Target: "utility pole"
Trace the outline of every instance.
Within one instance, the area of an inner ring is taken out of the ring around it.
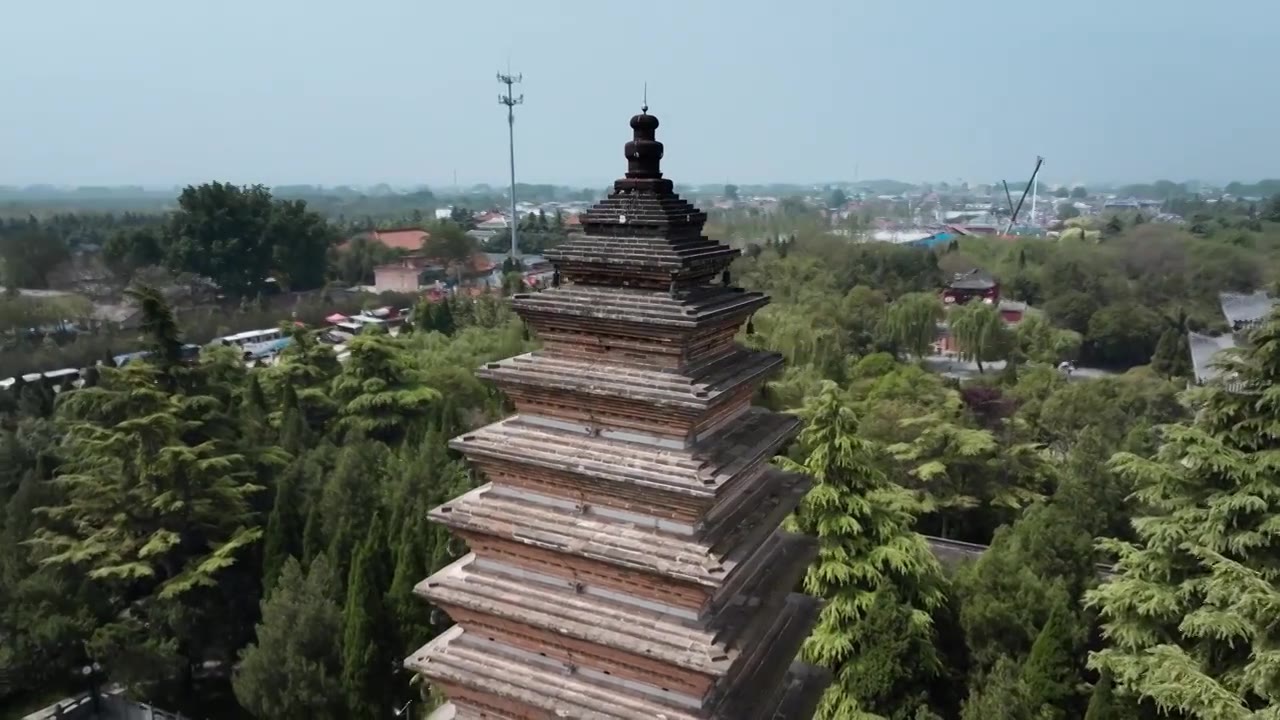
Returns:
[[[506,94],[499,96],[499,103],[506,106],[508,111],[510,173],[511,231],[511,244],[510,255],[513,262],[517,261],[519,254],[517,240],[517,231],[518,219],[516,207],[514,151],[514,107],[523,103],[523,93],[517,97],[513,95],[513,85],[522,81],[522,75],[512,75],[508,70],[506,74],[499,72],[496,79],[501,83],[506,85]]]

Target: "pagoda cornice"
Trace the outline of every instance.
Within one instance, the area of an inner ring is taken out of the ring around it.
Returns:
[[[557,390],[577,395],[642,402],[657,407],[700,414],[708,411],[743,387],[757,385],[779,369],[784,361],[780,353],[738,349],[700,367],[681,372],[653,370],[561,357],[537,351],[490,363],[476,371],[478,377],[496,382],[505,390],[520,386],[541,390]]]
[[[692,537],[686,537],[590,517],[564,508],[533,504],[515,496],[505,495],[487,483],[429,512],[430,519],[456,531],[495,538],[548,551],[563,553],[606,565],[678,582],[690,588],[699,588],[711,603],[730,589],[736,589],[744,578],[736,577],[739,568],[747,568],[785,517],[799,504],[810,481],[803,475],[783,474],[787,477],[774,494],[760,502],[731,533],[712,543]],[[782,473],[771,468],[769,473]]]
[[[746,317],[768,303],[770,299],[762,293],[735,288],[716,286],[701,293],[677,297],[629,288],[582,285],[565,285],[531,293],[522,293],[512,296],[512,307],[520,315],[531,322],[550,316],[570,318],[575,322],[602,320],[658,328],[694,329]]]
[[[633,689],[609,683],[609,678],[552,662],[470,633],[460,626],[455,626],[415,652],[404,665],[448,690],[450,698],[461,707],[484,712],[484,717],[503,718],[563,717],[578,720],[752,720],[802,720],[810,718],[828,678],[823,670],[801,663],[792,664],[781,684],[757,687],[708,716],[701,707],[682,708],[636,693]]]
[[[756,465],[768,460],[795,435],[801,422],[794,416],[751,406],[732,427],[685,449],[674,449],[607,439],[586,432],[576,435],[526,422],[518,415],[461,435],[450,442],[450,447],[473,459],[498,459],[567,472],[600,483],[635,485],[653,491],[714,502],[732,481]]]
[[[704,693],[742,673],[756,641],[797,646],[804,639],[808,623],[821,604],[815,599],[788,591],[787,586],[764,588],[777,597],[760,597],[752,604],[753,616],[745,619],[743,633],[727,634],[677,616],[645,610],[574,591],[566,584],[556,586],[505,575],[482,566],[473,553],[418,584],[414,592],[448,611],[466,627],[474,618],[482,618],[490,630],[502,625],[554,634],[572,645],[565,650],[581,657],[597,656],[602,669],[625,674],[630,665],[639,675],[650,673],[668,678],[671,684],[680,684],[681,676],[696,673],[704,678],[692,684]],[[789,637],[782,631],[786,628],[802,631]],[[802,622],[792,623],[792,615],[802,615]],[[591,650],[591,645],[605,649],[603,653]]]

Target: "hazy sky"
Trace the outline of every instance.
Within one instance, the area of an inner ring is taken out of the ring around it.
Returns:
[[[524,74],[525,104],[516,110],[517,172],[521,181],[601,185],[622,173],[628,117],[639,110],[644,82],[666,146],[668,178],[693,183],[877,179],[986,181],[1027,176],[1037,154],[1047,156],[1044,181],[1177,179],[1244,180],[1280,175],[1280,84],[1275,80],[1280,0],[648,0],[517,0],[0,0],[0,184],[167,184],[223,179],[240,183],[411,184],[506,182],[506,121],[494,72],[507,66]]]

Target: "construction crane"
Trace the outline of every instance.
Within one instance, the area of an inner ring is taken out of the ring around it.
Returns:
[[[1031,192],[1037,180],[1038,174],[1044,162],[1044,157],[1037,156],[1035,167],[1029,181],[1024,189],[1016,206],[1012,206],[1010,219],[1005,231],[1006,235],[1010,234],[1016,222],[1019,213],[1029,192]],[[1011,201],[1006,182],[1005,186],[1007,198]]]

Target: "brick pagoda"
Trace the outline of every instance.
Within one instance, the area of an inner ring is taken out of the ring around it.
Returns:
[[[513,307],[543,340],[543,350],[487,364],[478,374],[497,383],[514,403],[519,414],[451,441],[491,482],[433,510],[430,516],[468,544],[472,553],[420,583],[416,590],[458,623],[405,661],[451,699],[435,718],[651,720],[810,718],[827,680],[824,671],[793,661],[819,610],[818,600],[792,592],[816,553],[815,540],[778,529],[808,489],[808,478],[778,470],[768,462],[797,432],[798,419],[750,405],[753,394],[783,362],[778,354],[745,350],[732,342],[738,330],[769,298],[732,286],[727,268],[739,252],[702,236],[706,215],[679,197],[659,170],[664,146],[654,138],[658,120],[646,111],[630,119],[635,138],[625,146],[629,169],[608,197],[582,216],[582,233],[545,254],[557,270],[551,289],[513,296]]]

